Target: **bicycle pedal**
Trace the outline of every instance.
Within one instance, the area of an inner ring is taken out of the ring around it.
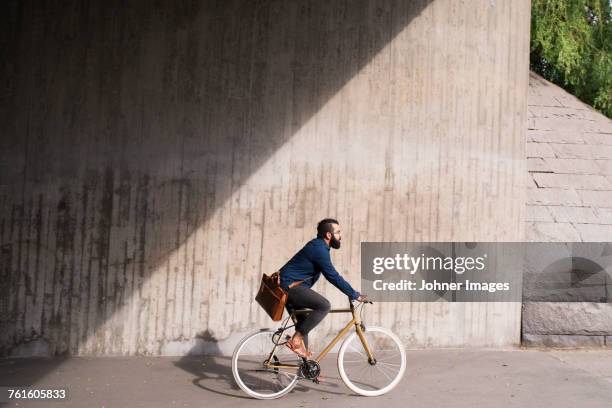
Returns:
[[[317,384],[324,384],[328,383],[328,381],[326,377],[322,375],[320,375],[311,380]]]

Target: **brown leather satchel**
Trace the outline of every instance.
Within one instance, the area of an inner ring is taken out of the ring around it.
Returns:
[[[260,288],[255,299],[259,304],[275,322],[281,320],[287,299],[288,293],[280,287],[280,275],[278,271],[269,276],[264,273],[261,281]],[[294,282],[288,286],[290,289],[304,282],[302,281]]]

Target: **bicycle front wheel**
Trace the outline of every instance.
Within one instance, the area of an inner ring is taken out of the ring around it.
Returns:
[[[298,369],[299,357],[283,345],[278,345],[272,354],[275,345],[274,341],[278,342],[273,330],[263,330],[247,336],[241,340],[234,350],[232,361],[232,371],[235,381],[242,390],[252,397],[259,399],[275,399],[287,394],[296,384],[298,380]],[[295,368],[281,367],[285,364],[297,366]]]
[[[361,395],[368,396],[379,396],[393,389],[399,382],[403,376],[406,366],[406,359],[405,350],[399,338],[389,330],[379,327],[368,327],[363,333],[374,359],[370,361],[358,333],[353,333],[343,342],[338,355],[338,367],[341,378],[348,388]]]

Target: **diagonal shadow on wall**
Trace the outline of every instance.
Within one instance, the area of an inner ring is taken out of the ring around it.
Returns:
[[[430,1],[359,0],[333,1],[200,1],[119,3],[90,0],[55,3],[6,1],[1,44],[3,83],[1,117],[3,150],[0,154],[0,324],[0,356],[24,353],[22,345],[43,340],[46,354],[77,354],[104,323],[131,300],[161,263],[253,174],[386,45],[424,9]],[[87,346],[87,353],[114,353],[103,344],[121,343],[122,332],[111,333]]]

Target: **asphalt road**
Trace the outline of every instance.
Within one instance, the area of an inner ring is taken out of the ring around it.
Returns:
[[[270,402],[250,399],[233,383],[229,357],[103,357],[59,359],[0,359],[0,386],[28,386],[39,389],[68,387],[69,399],[61,402],[15,400],[1,405],[24,407],[206,407],[359,407],[505,407],[612,408],[612,350],[563,351],[446,349],[442,350],[408,350],[408,369],[401,383],[387,395],[370,398],[353,395],[340,380],[332,354],[323,365],[323,373],[327,378],[327,383],[318,385],[304,381],[285,397]]]

